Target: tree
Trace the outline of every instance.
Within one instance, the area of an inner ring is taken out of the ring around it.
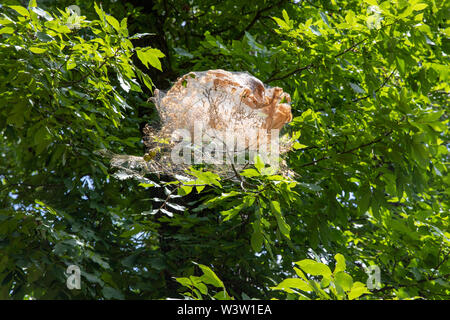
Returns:
[[[210,1],[104,1],[101,6],[81,1],[31,1],[27,5],[11,0],[0,6],[0,130],[3,136],[0,145],[0,297],[16,299],[159,299],[179,297],[189,288],[195,298],[226,292],[215,298],[325,298],[330,298],[391,299],[417,298],[448,299],[449,256],[448,100],[448,4],[444,1],[255,1],[250,4],[234,0],[212,5]],[[293,120],[285,130],[297,141],[284,159],[294,174],[289,178],[271,172],[260,162],[235,175],[240,182],[193,167],[189,184],[168,176],[147,175],[136,179],[121,179],[98,152],[102,148],[118,154],[143,156],[142,127],[158,120],[153,104],[147,101],[154,87],[167,90],[175,79],[185,73],[219,68],[232,71],[248,71],[268,85],[279,86],[292,95]],[[81,290],[70,290],[65,286],[67,266],[76,264],[81,270]],[[376,265],[380,270],[381,286],[366,292],[367,266]],[[65,7],[75,4],[80,8],[81,16]]]

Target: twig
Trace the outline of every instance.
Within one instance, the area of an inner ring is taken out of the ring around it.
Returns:
[[[371,291],[378,293],[378,292],[382,292],[398,288],[399,287],[412,287],[416,286],[421,283],[432,281],[443,278],[446,279],[450,277],[450,274],[444,274],[444,275],[433,277],[428,278],[419,280],[413,283],[407,284],[401,284],[385,286],[385,287]]]
[[[68,81],[64,82],[64,85],[71,85],[79,83],[86,79],[89,75],[94,75],[90,72],[88,72],[85,74],[79,79],[75,81]],[[119,50],[118,48],[113,55],[105,58],[98,68],[99,71],[108,61],[116,56]],[[60,85],[59,87],[61,87]]]
[[[376,93],[382,89],[387,83],[391,78],[396,70],[395,67],[390,74],[386,77],[385,78],[381,86],[372,93]],[[362,97],[353,99],[352,102],[358,102],[362,100],[366,99],[370,97],[370,95],[367,95]]]
[[[260,10],[257,10],[255,15],[253,19],[251,21],[239,34],[237,38],[241,38],[245,33],[247,31],[261,18],[261,14],[264,12],[269,10],[276,6],[280,6],[282,3],[286,1],[287,0],[282,0],[280,1],[272,4]]]
[[[380,142],[383,138],[389,136],[391,133],[392,135],[393,130],[391,128],[391,130],[387,132],[382,136],[374,140],[369,142],[347,150],[336,154],[340,155],[343,154],[352,153],[352,152],[374,144]],[[308,163],[301,165],[300,168],[313,165],[321,161],[326,160],[331,158],[331,156],[325,156],[323,157]]]
[[[274,77],[276,76],[270,77],[266,80],[266,83],[273,82],[273,81],[282,80],[296,73],[300,72],[313,68],[318,67],[313,63],[311,63],[307,65],[293,70],[282,76]],[[366,38],[354,44],[353,45],[341,52],[335,55],[334,58],[337,58],[345,54],[355,48],[355,47],[368,40],[368,38]]]
[[[276,77],[269,77],[265,82],[267,83],[278,80],[282,80],[296,73],[304,71],[317,66],[312,63],[309,64],[309,65],[298,68],[293,70],[282,76]],[[368,40],[370,39],[367,37],[355,43],[348,48],[341,52],[335,55],[334,58],[337,58],[353,50],[354,48]],[[394,20],[394,21],[390,23],[383,26],[377,31],[379,31],[385,28],[394,24],[398,20]]]

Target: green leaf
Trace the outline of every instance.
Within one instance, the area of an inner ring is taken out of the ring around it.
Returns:
[[[286,238],[290,239],[290,232],[291,228],[290,227],[286,222],[281,212],[280,203],[276,201],[272,201],[271,200],[270,205],[275,216],[277,221],[278,226],[280,231]]]
[[[76,64],[75,59],[74,57],[70,57],[67,62],[66,65],[66,70],[68,71],[73,69],[76,68]]]
[[[275,21],[281,28],[285,30],[289,30],[291,29],[289,25],[284,21],[281,19],[276,17],[272,17]]]
[[[299,269],[295,267],[293,267],[294,270],[297,275],[302,279],[306,281],[308,280],[305,274]]]
[[[1,29],[0,30],[0,34],[10,34],[14,33],[15,29],[14,31],[14,28],[10,27],[5,27]]]
[[[0,16],[0,25],[5,25],[14,24],[14,23],[11,19],[7,18],[1,18]]]
[[[342,254],[336,254],[335,256],[336,264],[335,269],[333,273],[334,274],[339,273],[337,272],[345,271],[346,267],[345,258]]]
[[[36,34],[37,38],[43,42],[49,42],[54,40],[54,38],[43,32],[38,31],[37,33],[36,31]]]
[[[346,15],[345,18],[346,22],[350,25],[353,25],[355,21],[356,17],[355,18],[355,13],[353,12],[354,11],[348,10]]]
[[[105,15],[106,20],[117,32],[121,32],[121,28],[118,20],[112,16],[110,15]]]
[[[43,17],[45,20],[49,21],[53,20],[53,17],[47,12],[37,7],[30,7],[30,10],[37,14],[38,16]]]
[[[330,26],[327,15],[323,12],[320,12],[320,15],[324,23],[329,27],[330,27]]]
[[[263,168],[265,167],[265,165],[260,155],[255,155],[254,160],[254,165],[257,170],[261,173]]]
[[[129,92],[131,88],[131,84],[128,81],[124,80],[124,79],[120,73],[117,73],[118,80],[120,85],[125,92]]]
[[[372,196],[372,194],[368,186],[365,186],[367,187],[360,189],[362,190],[362,194],[361,197],[358,202],[358,209],[360,213],[360,214],[364,214],[369,208],[371,202]]]
[[[282,15],[287,24],[289,25],[290,20],[288,15],[286,11],[286,10],[285,11],[283,8]]]
[[[235,206],[229,210],[223,211],[220,213],[225,216],[224,220],[223,220],[224,222],[230,220],[236,216],[245,206],[246,208],[246,204],[245,203],[241,203],[240,205]]]
[[[120,31],[124,37],[128,37],[129,35],[129,34],[127,26],[127,19],[126,17],[122,19],[120,23]]]
[[[415,157],[415,159],[421,167],[425,168],[427,167],[429,163],[429,159],[428,154],[426,150],[422,144],[417,142],[415,142],[411,144],[413,153]]]
[[[281,214],[281,210],[280,203],[276,201],[271,201],[271,206],[274,213]]]
[[[101,286],[105,285],[104,284],[104,283],[98,276],[85,272],[81,272],[81,275],[87,279],[90,282],[94,284],[95,283],[99,284]],[[83,288],[83,285],[82,286]]]
[[[421,3],[416,3],[418,4],[414,4],[412,8],[413,8],[414,11],[419,11],[425,9],[428,5],[429,4]]]
[[[352,289],[353,281],[352,277],[344,272],[342,271],[340,272],[338,272],[334,275],[335,283],[341,287],[346,292],[351,290]]]
[[[257,171],[257,170],[250,168],[251,169],[246,169],[239,174],[244,177],[250,177],[248,178],[259,176],[261,176],[260,172]]]
[[[127,29],[127,19],[126,17],[122,19],[120,23],[120,27],[122,31],[128,30]]]
[[[188,287],[188,288],[192,286],[192,282],[189,278],[183,277],[177,277],[174,279],[182,285],[182,286],[187,287]]]
[[[377,0],[365,0],[363,1],[371,5],[376,6],[378,5]]]
[[[37,7],[37,3],[36,0],[30,0],[28,4],[28,8],[30,8]]]
[[[180,186],[178,190],[178,194],[182,196],[188,195],[192,191],[193,187],[184,185],[182,186]]]
[[[219,292],[213,296],[215,299],[220,300],[231,300],[229,295],[228,294],[225,290],[223,290]]]
[[[174,216],[173,213],[163,208],[160,208],[159,210],[166,215],[171,218]]]
[[[197,179],[195,183],[198,184],[203,184],[214,185],[218,187],[222,187],[219,181],[220,177],[216,174],[212,172],[198,170],[191,168],[189,172],[192,176],[196,177]]]
[[[293,147],[293,148],[297,150],[299,149],[303,149],[307,147],[307,145],[302,144],[298,142],[294,142]]]
[[[221,300],[232,300],[232,299],[228,294],[226,290],[225,289],[221,291],[220,291],[214,295],[214,299]]]
[[[318,192],[323,191],[323,188],[318,185],[314,184],[299,182],[298,185],[303,188],[309,191]]]
[[[186,207],[176,204],[172,203],[166,202],[166,206],[167,205],[176,210],[181,211],[186,211]]]
[[[133,40],[136,39],[140,39],[146,36],[154,35],[154,33],[137,33],[127,39]]]
[[[39,54],[43,53],[47,51],[47,49],[36,47],[30,47],[29,50],[34,53]]]
[[[251,243],[252,249],[256,252],[260,252],[262,248],[264,237],[262,231],[260,227],[260,223],[261,222],[257,221],[253,223],[253,230],[254,230],[251,236]]]
[[[370,294],[370,292],[364,284],[360,282],[355,282],[352,287],[349,293],[348,292],[348,297],[351,301],[352,300],[359,298],[361,295],[366,294]]]
[[[153,187],[157,184],[153,183],[139,183],[139,186],[146,188],[151,187]]]
[[[423,123],[432,123],[440,119],[445,112],[444,110],[440,110],[440,111],[427,113],[423,114],[419,119],[418,122]]]
[[[150,77],[146,74],[139,70],[137,70],[137,74],[140,79],[151,92],[153,89],[153,83]]]
[[[39,200],[35,200],[35,203],[39,205],[45,209],[50,213],[55,216],[57,216],[58,215],[56,211],[52,208],[46,204]]]
[[[272,290],[282,290],[291,293],[295,292],[290,289],[296,289],[308,292],[314,291],[311,287],[307,282],[302,279],[296,278],[287,278],[280,283],[276,286],[275,287],[271,287]]]
[[[19,13],[20,15],[25,16],[30,16],[30,15],[29,11],[25,8],[21,6],[14,5],[10,5],[9,7]]]
[[[161,63],[159,59],[165,56],[160,50],[151,48],[146,48],[140,49],[142,48],[136,48],[136,50],[138,57],[144,65],[148,68],[149,68],[149,64],[162,72]]]
[[[310,259],[305,259],[294,263],[296,264],[306,273],[310,274],[315,276],[320,275],[324,277],[329,278],[331,275],[331,271],[327,265],[326,267],[326,265]]]
[[[205,295],[208,294],[208,290],[206,285],[204,283],[200,282],[196,283],[193,285],[199,290],[201,294]]]
[[[319,30],[317,26],[313,25],[312,24],[309,28],[313,34],[315,34],[317,36],[321,36],[322,34]]]
[[[99,7],[95,1],[94,4],[94,9],[96,12],[101,21],[102,21],[102,23],[105,18],[105,14],[101,6]]]
[[[401,74],[404,75],[405,75],[406,71],[406,66],[405,61],[398,56],[396,58],[397,67]]]
[[[106,299],[113,299],[122,300],[125,298],[123,294],[118,290],[114,288],[107,286],[106,286],[102,289],[102,293]]]
[[[197,264],[202,270],[204,274],[201,276],[201,280],[206,283],[214,286],[220,288],[224,288],[224,284],[210,268],[206,266],[201,264]]]
[[[176,53],[180,56],[182,56],[186,57],[190,59],[194,58],[194,55],[190,53],[182,48],[178,48],[177,47],[173,48]]]

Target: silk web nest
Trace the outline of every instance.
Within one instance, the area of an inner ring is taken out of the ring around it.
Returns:
[[[221,175],[234,175],[255,161],[254,155],[258,154],[264,162],[277,161],[276,171],[286,176],[290,175],[285,163],[280,156],[290,150],[293,141],[286,135],[279,137],[279,130],[292,120],[290,95],[278,87],[267,87],[258,79],[246,72],[230,72],[222,70],[210,70],[202,72],[191,72],[179,78],[165,94],[156,88],[151,100],[157,108],[160,119],[160,128],[146,124],[143,133],[143,141],[148,151],[143,157],[118,155],[103,151],[101,153],[111,159],[111,166],[120,169],[116,174],[117,178],[142,177],[148,173],[162,174],[176,176],[185,175],[187,168],[198,163],[208,170]],[[277,148],[277,152],[271,152]]]

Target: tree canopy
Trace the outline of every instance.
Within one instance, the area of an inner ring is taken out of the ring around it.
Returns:
[[[449,36],[449,1],[440,0],[342,0],[299,0],[211,1],[205,0],[107,1],[97,2],[54,0],[29,1],[3,0],[0,9],[0,299],[161,299],[187,297],[195,299],[450,299],[448,168]],[[291,151],[281,156],[293,174],[289,177],[272,172],[260,161],[237,173],[235,180],[194,166],[189,172],[192,180],[186,183],[173,176],[149,174],[139,178],[116,176],[107,159],[97,151],[104,149],[119,155],[143,156],[146,151],[141,133],[146,124],[157,126],[158,114],[150,98],[155,88],[167,90],[177,78],[189,72],[210,70],[247,71],[268,85],[281,87],[292,96],[293,120],[284,129],[295,141]],[[73,264],[81,269],[81,289],[68,289],[66,269]],[[369,269],[375,265],[380,281],[371,287]]]

